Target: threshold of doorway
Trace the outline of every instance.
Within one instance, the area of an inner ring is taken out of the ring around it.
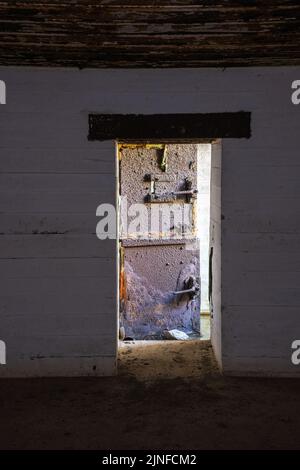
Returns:
[[[118,362],[118,375],[135,377],[137,380],[148,381],[176,378],[200,377],[208,373],[215,373],[217,369],[212,350],[211,342],[207,340],[203,341],[196,340],[180,341],[139,340],[129,343],[119,341]]]

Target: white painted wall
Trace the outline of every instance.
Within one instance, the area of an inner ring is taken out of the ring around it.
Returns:
[[[0,105],[0,206],[1,216],[0,257],[1,279],[0,306],[0,340],[6,341],[7,365],[0,367],[0,375],[68,375],[114,373],[115,367],[116,339],[116,289],[115,242],[100,242],[95,235],[97,205],[103,201],[113,202],[115,197],[114,149],[112,143],[88,142],[88,112],[111,113],[177,113],[238,111],[243,110],[252,112],[252,135],[250,139],[222,139],[222,222],[222,308],[215,312],[220,336],[214,345],[225,373],[299,375],[300,368],[290,363],[291,342],[300,336],[300,238],[299,229],[300,170],[298,145],[300,108],[291,103],[291,82],[300,76],[300,67],[279,68],[135,70],[95,70],[12,68],[0,67],[0,79],[6,81],[7,105]]]
[[[210,242],[211,266],[212,276],[211,281],[212,285],[210,302],[211,320],[211,340],[215,355],[220,368],[224,369],[223,359],[224,355],[223,346],[223,326],[222,303],[222,225],[221,221],[222,215],[222,196],[221,192],[222,162],[222,143],[220,139],[211,145],[211,175],[210,194],[211,198],[210,205]]]
[[[211,171],[211,144],[197,144],[197,158],[198,162],[197,169],[198,174],[197,183],[198,194],[197,197],[197,207],[198,211],[197,224],[200,241],[200,267],[201,289],[201,313],[209,313],[210,309],[208,291],[208,287],[209,281],[208,277],[209,271],[209,255],[210,241],[209,237],[210,225],[210,193]]]

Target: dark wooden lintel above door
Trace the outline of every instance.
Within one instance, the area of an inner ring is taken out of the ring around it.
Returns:
[[[89,140],[98,140],[102,141],[106,140],[147,141],[154,141],[191,140],[226,138],[249,138],[251,135],[251,112],[242,111],[238,112],[213,113],[171,114],[154,114],[150,115],[140,114],[89,114],[89,132],[88,136]]]

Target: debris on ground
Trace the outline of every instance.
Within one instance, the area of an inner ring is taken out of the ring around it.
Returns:
[[[189,339],[189,336],[185,333],[181,331],[176,329],[171,329],[173,330],[164,330],[163,335],[164,339],[171,340],[178,340],[180,341]]]

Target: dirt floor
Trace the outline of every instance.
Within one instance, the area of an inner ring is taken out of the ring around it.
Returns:
[[[120,349],[119,376],[103,378],[55,379],[1,379],[0,384],[0,449],[154,449],[300,449],[300,380],[289,379],[226,378],[220,375],[213,358],[210,344],[206,341],[170,342],[126,345]]]

